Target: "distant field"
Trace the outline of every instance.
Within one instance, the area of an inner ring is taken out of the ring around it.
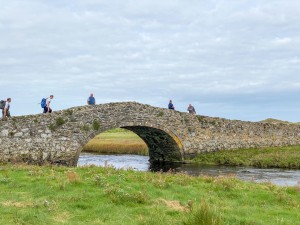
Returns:
[[[148,155],[148,150],[147,146],[141,138],[134,133],[130,131],[123,129],[115,129],[100,134],[90,141],[84,146],[83,151],[88,152],[92,152],[102,154],[131,154]]]

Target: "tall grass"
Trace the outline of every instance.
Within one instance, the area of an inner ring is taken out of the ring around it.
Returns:
[[[142,139],[132,132],[124,129],[115,129],[107,132],[102,133],[91,140],[84,146],[83,151],[88,152],[92,152],[102,154],[131,154],[148,155],[148,149],[146,143]]]
[[[200,204],[200,205],[195,208],[192,209],[191,213],[186,221],[183,222],[184,225],[221,225],[224,223],[221,223],[221,218],[220,214],[215,207],[211,207],[206,201],[202,200]]]

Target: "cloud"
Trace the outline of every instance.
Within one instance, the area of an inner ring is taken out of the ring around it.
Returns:
[[[272,42],[273,44],[278,45],[286,45],[291,43],[292,41],[292,39],[287,37],[285,38],[277,38],[279,37],[275,38]]]

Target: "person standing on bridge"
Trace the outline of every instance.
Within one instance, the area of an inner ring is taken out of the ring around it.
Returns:
[[[46,98],[46,107],[45,105],[43,113],[52,113],[52,109],[50,107],[51,100],[55,97],[52,95],[51,94],[49,98]]]
[[[170,100],[168,105],[168,109],[175,110],[175,108],[172,102],[172,100]]]
[[[3,102],[3,109],[1,106],[2,110],[2,117],[4,118],[12,116],[10,114],[10,110],[9,112],[10,108],[11,98],[7,98],[7,99],[6,103],[5,101],[1,101]]]
[[[90,105],[95,105],[96,103],[96,101],[93,95],[93,94],[92,92],[87,100],[87,104]]]
[[[190,114],[196,114],[195,108],[190,104],[189,105],[187,109],[187,112],[188,110]]]

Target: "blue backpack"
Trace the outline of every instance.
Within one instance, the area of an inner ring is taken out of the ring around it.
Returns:
[[[0,102],[0,109],[4,109],[6,104],[6,101],[2,100]]]
[[[41,107],[44,108],[47,106],[46,102],[46,98],[43,98],[41,101]]]

